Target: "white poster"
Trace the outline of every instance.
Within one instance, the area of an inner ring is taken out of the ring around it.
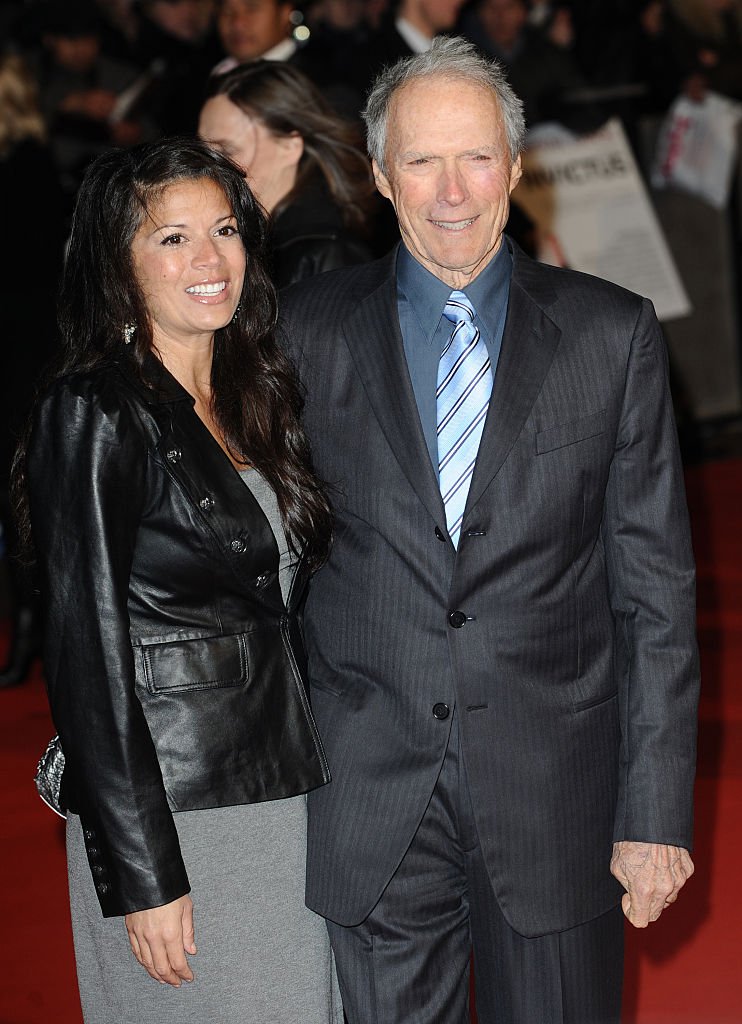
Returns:
[[[737,126],[742,116],[742,105],[710,91],[702,102],[694,102],[682,95],[674,102],[663,123],[651,175],[652,185],[656,188],[671,186],[683,189],[700,197],[717,209],[724,209],[728,204],[733,170],[737,157]]]
[[[611,119],[595,134],[570,141],[560,138],[529,145],[523,156],[524,174],[512,197],[536,224],[539,259],[549,264],[574,268],[614,282],[652,300],[660,320],[671,320],[691,313],[691,306],[619,119]]]

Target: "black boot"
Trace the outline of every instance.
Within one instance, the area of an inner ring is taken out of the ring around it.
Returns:
[[[6,665],[0,672],[0,689],[8,688],[22,684],[28,676],[33,661],[39,654],[39,634],[37,617],[33,608],[24,605],[18,611],[14,620],[14,626],[9,657]]]

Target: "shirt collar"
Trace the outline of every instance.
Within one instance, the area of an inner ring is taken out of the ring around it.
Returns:
[[[400,17],[395,20],[395,28],[404,41],[412,51],[416,54],[427,52],[431,47],[433,39],[424,35],[421,31],[407,21],[406,19]]]
[[[429,342],[432,338],[452,289],[423,266],[401,245],[398,252],[396,272],[398,288],[409,302],[419,322],[424,335]],[[505,236],[496,255],[484,269],[465,289],[465,293],[472,303],[478,317],[484,324],[496,322],[498,311],[506,301],[512,269],[512,257]]]

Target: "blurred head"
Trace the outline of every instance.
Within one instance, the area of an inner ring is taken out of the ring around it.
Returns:
[[[74,73],[85,73],[93,67],[99,55],[101,22],[100,16],[94,6],[83,3],[57,4],[48,5],[42,16],[44,46],[51,53],[56,64]]]
[[[509,50],[516,44],[526,24],[528,17],[528,8],[524,0],[482,0],[478,8],[479,18],[487,34],[496,46],[504,50]]]
[[[0,156],[4,156],[17,144],[27,138],[31,138],[41,141],[45,138],[45,128],[38,102],[38,92],[35,80],[22,59],[13,53],[0,56]]]
[[[61,309],[63,334],[69,347],[85,347],[99,355],[120,349],[124,325],[135,324],[133,350],[141,361],[166,321],[188,330],[233,330],[225,311],[228,304],[232,313],[242,299],[235,330],[252,331],[256,322],[268,326],[273,318],[274,296],[263,267],[265,220],[239,169],[225,157],[196,140],[171,138],[129,149],[106,153],[91,164],[79,189],[63,278]],[[249,261],[249,273],[243,275],[245,254]]]
[[[213,0],[146,0],[143,6],[149,18],[168,34],[185,42],[195,43],[201,40],[207,33],[211,24],[214,9]]]
[[[220,0],[217,18],[217,25],[222,44],[226,53],[240,62],[248,61],[262,56],[289,36],[292,29],[291,17],[294,7],[292,0]]]
[[[462,288],[489,263],[499,248],[509,209],[509,196],[521,177],[520,152],[524,129],[522,105],[508,85],[499,66],[479,54],[471,44],[459,38],[439,39],[427,53],[404,60],[383,72],[373,88],[364,113],[377,188],[394,206],[405,245],[420,263],[453,288]]]
[[[329,106],[312,82],[297,68],[282,62],[254,61],[211,81],[211,95],[203,106],[199,122],[199,135],[244,168],[252,187],[266,210],[274,214],[300,193],[313,177],[321,175],[349,224],[362,221],[371,183],[368,162],[358,147],[354,127],[341,119]]]
[[[459,12],[465,0],[402,0],[397,14],[406,20],[426,36],[430,38],[453,27],[456,22]]]

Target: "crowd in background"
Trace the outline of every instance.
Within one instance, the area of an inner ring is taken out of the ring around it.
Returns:
[[[506,65],[513,86],[524,101],[528,128],[553,120],[578,133],[594,130],[610,116],[620,116],[631,140],[642,115],[661,115],[680,93],[700,101],[709,89],[742,102],[742,0],[418,0],[40,0],[4,0],[0,14],[0,184],[2,194],[1,235],[19,273],[4,276],[3,416],[0,509],[5,547],[13,547],[6,486],[12,450],[41,366],[55,345],[54,295],[73,203],[86,166],[104,150],[174,134],[200,134],[243,165],[271,222],[276,284],[383,253],[394,241],[396,227],[387,206],[375,196],[362,141],[360,114],[370,82],[384,65],[427,48],[435,34],[457,32]],[[29,601],[20,578],[15,582],[16,644],[0,686],[20,682],[36,642],[32,631],[20,629]],[[528,247],[528,228],[514,209],[511,231]]]

